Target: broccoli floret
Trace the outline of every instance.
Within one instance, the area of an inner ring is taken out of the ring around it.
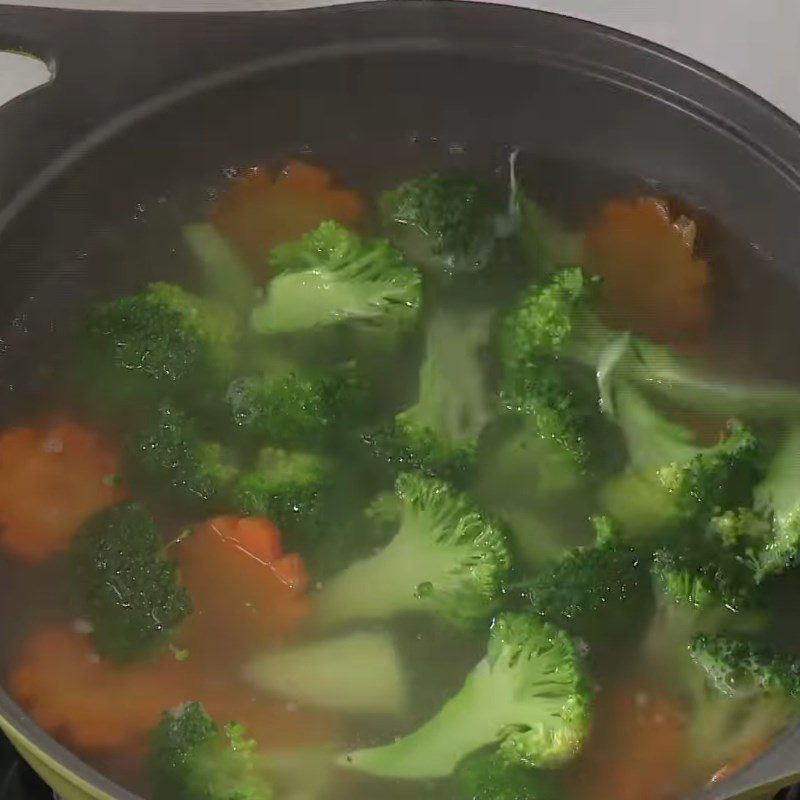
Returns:
[[[380,209],[385,223],[392,226],[392,236],[409,260],[423,268],[449,273],[481,270],[492,258],[498,236],[504,232],[501,216],[502,210],[493,201],[484,187],[472,180],[434,175],[409,180],[393,190],[384,192],[380,199]]]
[[[564,796],[563,789],[552,771],[536,770],[507,764],[494,752],[469,757],[458,766],[455,776],[459,800],[560,800]]]
[[[546,768],[560,766],[578,753],[589,731],[591,695],[576,648],[565,633],[543,622],[535,615],[501,614],[495,621],[491,631],[486,656],[468,676],[461,690],[430,720],[415,732],[388,745],[350,753],[341,760],[342,765],[365,773],[386,777],[425,779],[449,776],[466,756],[491,744],[498,744],[500,756],[508,764]]]
[[[675,674],[682,675],[686,668],[685,657],[688,645],[694,635],[724,631],[750,632],[762,627],[763,619],[749,568],[736,559],[704,549],[700,543],[690,552],[659,550],[654,556],[651,569],[655,598],[655,612],[645,643],[646,652],[660,665],[673,665]]]
[[[302,532],[309,529],[318,530],[324,525],[325,496],[330,486],[332,477],[331,465],[324,457],[314,454],[270,448],[265,448],[260,452],[255,469],[240,476],[236,485],[236,504],[239,511],[253,515],[269,517],[282,531],[289,533]]]
[[[237,333],[233,317],[209,303],[172,284],[154,283],[145,291],[137,295],[120,298],[90,310],[84,322],[80,343],[81,374],[90,375],[90,385],[104,387],[103,396],[135,401],[143,397],[166,397],[198,387],[204,390],[219,385],[234,364]]]
[[[689,648],[691,658],[699,672],[688,685],[690,721],[687,732],[686,752],[703,763],[697,765],[707,772],[719,768],[733,759],[737,759],[771,739],[800,712],[800,664],[795,656],[777,652],[753,641],[721,635],[698,635],[692,641]]]
[[[537,366],[547,356],[557,359],[568,359],[593,368],[597,366],[608,346],[616,341],[619,335],[607,329],[595,314],[599,283],[597,279],[587,276],[580,267],[569,267],[556,272],[547,282],[536,285],[525,291],[515,307],[507,316],[503,326],[501,342],[501,354],[505,369],[514,372],[529,366]]]
[[[795,657],[774,651],[770,648],[752,641],[721,635],[698,635],[691,641],[690,652],[693,661],[702,668],[711,684],[721,693],[731,696],[739,696],[762,692],[782,694],[786,698],[800,699],[800,663]]]
[[[301,645],[292,649],[268,653],[258,657],[246,667],[245,674],[253,686],[272,695],[277,695],[299,703],[304,707],[317,707],[355,714],[404,715],[408,709],[408,688],[401,660],[392,638],[385,632],[354,632],[345,635]]]
[[[397,533],[385,548],[370,557],[356,562],[327,582],[319,596],[317,606],[320,619],[325,624],[341,623],[353,619],[381,619],[405,612],[430,611],[456,624],[468,626],[486,620],[496,608],[502,595],[509,568],[509,555],[503,530],[480,513],[467,497],[442,482],[416,474],[404,473],[397,477],[395,491],[402,504],[402,514]]]
[[[364,324],[375,330],[403,332],[415,324],[421,300],[421,277],[385,239],[366,239],[334,222],[328,220],[298,241],[277,246],[271,253],[270,266],[273,276],[269,284],[266,299],[252,311],[251,326],[258,333],[274,333],[302,331],[349,322]]]
[[[363,439],[379,457],[406,470],[414,470],[461,485],[467,481],[474,465],[478,438],[490,416],[489,399],[484,368],[481,359],[482,351],[489,341],[491,315],[483,309],[438,310],[427,325],[425,356],[420,370],[417,402],[397,415],[392,425],[366,434]]]
[[[608,518],[600,517],[594,520],[597,536],[594,545],[570,550],[550,569],[540,573],[534,578],[526,592],[534,611],[549,621],[581,636],[589,637],[598,630],[607,634],[609,630],[631,629],[635,627],[634,620],[647,606],[647,592],[649,588],[648,566],[634,549],[620,540],[612,522]]]
[[[732,554],[752,569],[756,582],[760,583],[770,576],[781,573],[797,564],[800,550],[800,502],[797,488],[800,484],[800,427],[796,426],[790,429],[768,467],[764,479],[754,490],[754,506],[727,510],[713,518],[709,526],[709,538],[723,547],[728,554]]]
[[[176,563],[163,555],[163,543],[156,524],[149,514],[136,504],[121,504],[102,511],[87,521],[72,542],[70,549],[71,582],[81,610],[91,623],[93,639],[100,653],[116,662],[145,658],[165,646],[171,633],[192,610],[191,599],[179,583]]]
[[[759,516],[768,519],[770,525],[761,527],[762,531],[769,530],[769,535],[764,538],[756,556],[756,576],[759,581],[772,574],[777,574],[797,564],[800,553],[800,426],[795,425],[789,430],[776,455],[769,465],[764,479],[755,489],[755,503]]]
[[[604,504],[611,515],[623,523],[627,531],[640,535],[652,536],[665,528],[702,530],[714,516],[726,510],[750,505],[761,473],[761,446],[753,433],[737,423],[730,423],[728,434],[715,445],[707,447],[698,444],[690,431],[668,419],[638,390],[627,384],[620,384],[615,391],[615,410],[627,445],[629,464],[626,474],[611,481],[603,492]]]
[[[330,430],[337,426],[352,423],[362,415],[369,404],[369,391],[360,375],[349,365],[327,371],[310,373],[288,364],[274,364],[262,376],[238,378],[230,384],[226,397],[234,425],[249,436],[281,446],[318,446]]]
[[[150,741],[149,772],[154,800],[271,800],[273,793],[270,777],[261,758],[255,753],[255,742],[246,738],[243,727],[231,722],[221,730],[198,702],[191,702],[173,711],[165,712],[159,724],[152,732]]]
[[[556,273],[547,283],[535,286],[525,292],[515,308],[509,312],[503,322],[500,340],[500,354],[502,371],[501,402],[508,411],[526,416],[532,429],[542,437],[553,441],[578,464],[585,464],[592,448],[587,440],[599,436],[603,422],[600,412],[606,401],[603,395],[608,373],[623,350],[620,344],[626,341],[625,335],[611,332],[597,320],[594,311],[596,296],[596,281],[586,276],[580,268],[568,268]]]
[[[170,404],[164,402],[156,411],[148,426],[135,437],[127,453],[127,473],[134,487],[176,501],[189,508],[222,505],[237,474],[228,452],[219,443],[204,441],[195,422],[183,412]]]

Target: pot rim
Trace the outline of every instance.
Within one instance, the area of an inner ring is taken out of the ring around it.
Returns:
[[[752,126],[744,127],[670,88],[589,58],[582,58],[533,46],[523,54],[503,53],[504,59],[517,58],[591,73],[594,77],[609,80],[675,105],[715,126],[722,134],[735,137],[800,190],[800,123],[749,88],[706,65],[662,45],[598,23],[541,10],[473,0],[364,0],[357,2],[342,0],[333,6],[304,7],[290,12],[246,11],[244,17],[261,18],[287,13],[296,18],[325,14],[352,14],[368,7],[373,14],[394,13],[400,8],[449,7],[455,13],[478,16],[489,14],[511,20],[537,18],[545,25],[554,25],[575,35],[598,39],[669,63],[672,67],[692,74],[730,96],[740,116],[749,109]],[[110,139],[131,126],[189,98],[264,73],[350,54],[376,54],[405,48],[420,52],[481,53],[473,41],[459,40],[455,34],[451,40],[423,36],[370,38],[361,28],[351,39],[334,45],[301,47],[273,56],[250,59],[168,88],[115,116],[66,149],[23,187],[0,211],[0,236],[7,225],[28,203],[76,162]],[[144,800],[101,773],[36,724],[0,684],[0,717],[23,742],[25,748],[83,790],[113,800]],[[155,18],[179,13],[174,11],[84,10],[61,8],[52,13],[103,16],[131,15]],[[777,153],[773,146],[761,143],[768,132],[778,148],[780,135],[797,146],[797,158],[787,158]],[[227,11],[198,11],[180,16],[199,18],[208,16],[223,17],[238,13]],[[47,92],[49,84],[45,84],[31,93]],[[771,130],[755,130],[755,125],[768,126]],[[490,41],[483,54],[490,57]]]

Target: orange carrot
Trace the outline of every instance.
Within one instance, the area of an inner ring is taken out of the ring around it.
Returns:
[[[8,682],[10,692],[42,728],[81,750],[90,751],[113,750],[143,737],[158,720],[162,711],[184,700],[187,667],[167,654],[154,663],[119,666],[101,660],[94,650],[90,638],[63,628],[48,628],[34,635],[23,647]]]
[[[305,593],[309,580],[299,556],[282,554],[279,531],[265,518],[225,516],[213,519],[203,524],[187,539],[180,542],[175,551],[182,573],[184,583],[193,599],[195,611],[185,624],[181,642],[193,652],[199,648],[206,659],[223,658],[229,661],[233,654],[242,656],[291,633],[310,611],[310,599]]]
[[[105,753],[124,747],[138,764],[145,755],[147,736],[164,711],[185,702],[197,699],[221,725],[229,721],[241,722],[262,745],[280,747],[307,745],[328,741],[336,735],[338,728],[336,716],[293,709],[283,701],[264,699],[247,687],[237,684],[235,670],[228,659],[223,670],[214,671],[192,652],[188,661],[179,662],[168,652],[154,662],[122,666],[101,660],[94,650],[90,638],[65,628],[48,628],[37,633],[23,645],[16,665],[10,673],[8,684],[11,694],[43,729],[82,752]]]
[[[709,263],[694,255],[695,224],[683,215],[672,221],[666,202],[651,198],[641,198],[634,202],[610,202],[602,207],[598,221],[588,230],[585,240],[585,258],[588,271],[603,278],[601,297],[604,318],[615,327],[632,330],[662,343],[678,346],[691,352],[707,332],[711,316]]]
[[[682,736],[683,718],[671,699],[645,679],[634,677],[599,694],[594,726],[585,754],[576,764],[569,780],[575,797],[585,800],[656,800],[667,795],[669,785],[675,778],[683,743]]]
[[[280,243],[295,240],[325,220],[334,220],[348,226],[356,226],[364,212],[364,202],[356,192],[334,187],[331,174],[323,169],[297,161],[291,161],[277,177],[257,168],[236,181],[218,203],[212,215],[215,226],[229,239],[245,258],[254,263],[263,262],[273,247]]]
[[[125,499],[127,492],[117,481],[119,464],[117,455],[103,443],[96,433],[71,421],[63,419],[45,422],[38,426],[13,428],[0,435],[0,543],[6,550],[23,559],[37,561],[64,551],[81,523],[98,510]]]

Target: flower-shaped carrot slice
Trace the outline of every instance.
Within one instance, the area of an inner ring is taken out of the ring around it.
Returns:
[[[610,202],[603,206],[598,221],[588,230],[585,241],[585,256],[588,271],[603,278],[601,298],[604,317],[614,327],[631,330],[665,344],[696,343],[707,331],[711,320],[710,275],[708,262],[694,255],[696,225],[684,215],[672,220],[668,207],[663,201],[651,198],[641,198],[633,202]]]
[[[90,638],[65,628],[47,628],[37,633],[23,646],[17,663],[10,675],[8,685],[12,695],[42,728],[76,748],[86,751],[105,751],[129,744],[144,736],[158,722],[162,711],[183,701],[187,692],[188,667],[166,654],[156,662],[122,666],[103,661],[95,652]]]
[[[192,535],[178,544],[174,551],[181,568],[184,584],[192,597],[195,609],[185,626],[180,641],[192,652],[201,651],[204,660],[225,659],[257,650],[290,634],[310,612],[311,599],[305,594],[308,578],[299,555],[283,553],[278,529],[267,518],[224,516],[209,520],[197,528]]]
[[[81,523],[98,510],[125,499],[127,492],[117,481],[118,456],[107,447],[96,433],[69,420],[49,421],[37,427],[17,427],[0,434],[0,546],[25,560],[37,561],[64,551]]]
[[[277,177],[260,169],[255,169],[235,181],[219,202],[212,215],[214,224],[237,248],[244,257],[253,262],[263,262],[273,247],[279,243],[296,240],[325,220],[334,220],[346,226],[356,225],[364,213],[364,204],[359,194],[353,191],[335,187],[331,174],[321,168],[292,160]]]
[[[237,664],[228,658],[223,669],[216,669],[202,660],[199,653],[191,652],[187,661],[178,661],[168,652],[150,664],[118,665],[102,660],[93,649],[90,638],[66,628],[45,628],[35,634],[23,645],[17,662],[8,679],[8,686],[12,695],[42,728],[77,750],[92,753],[108,753],[123,747],[136,761],[145,757],[147,736],[164,711],[189,701],[198,700],[221,725],[232,720],[244,724],[250,734],[266,747],[308,746],[330,740],[339,730],[335,715],[298,710],[282,701],[265,698],[237,681]]]

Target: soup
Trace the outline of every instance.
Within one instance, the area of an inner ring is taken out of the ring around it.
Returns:
[[[233,170],[198,204],[196,186],[147,202],[128,225],[102,236],[66,272],[75,288],[119,258],[100,298],[77,291],[63,321],[31,305],[32,334],[9,338],[7,416],[0,440],[0,565],[6,613],[1,620],[6,688],[41,727],[118,782],[153,800],[301,798],[565,798],[610,800],[679,798],[753,759],[793,717],[800,691],[790,623],[776,612],[796,590],[798,429],[799,397],[772,338],[793,330],[785,286],[759,282],[773,316],[740,322],[759,257],[708,216],[654,189],[589,167],[522,157],[464,169],[460,147],[442,157],[413,142],[398,158],[410,175],[397,185],[359,185],[308,154],[264,168]]]

